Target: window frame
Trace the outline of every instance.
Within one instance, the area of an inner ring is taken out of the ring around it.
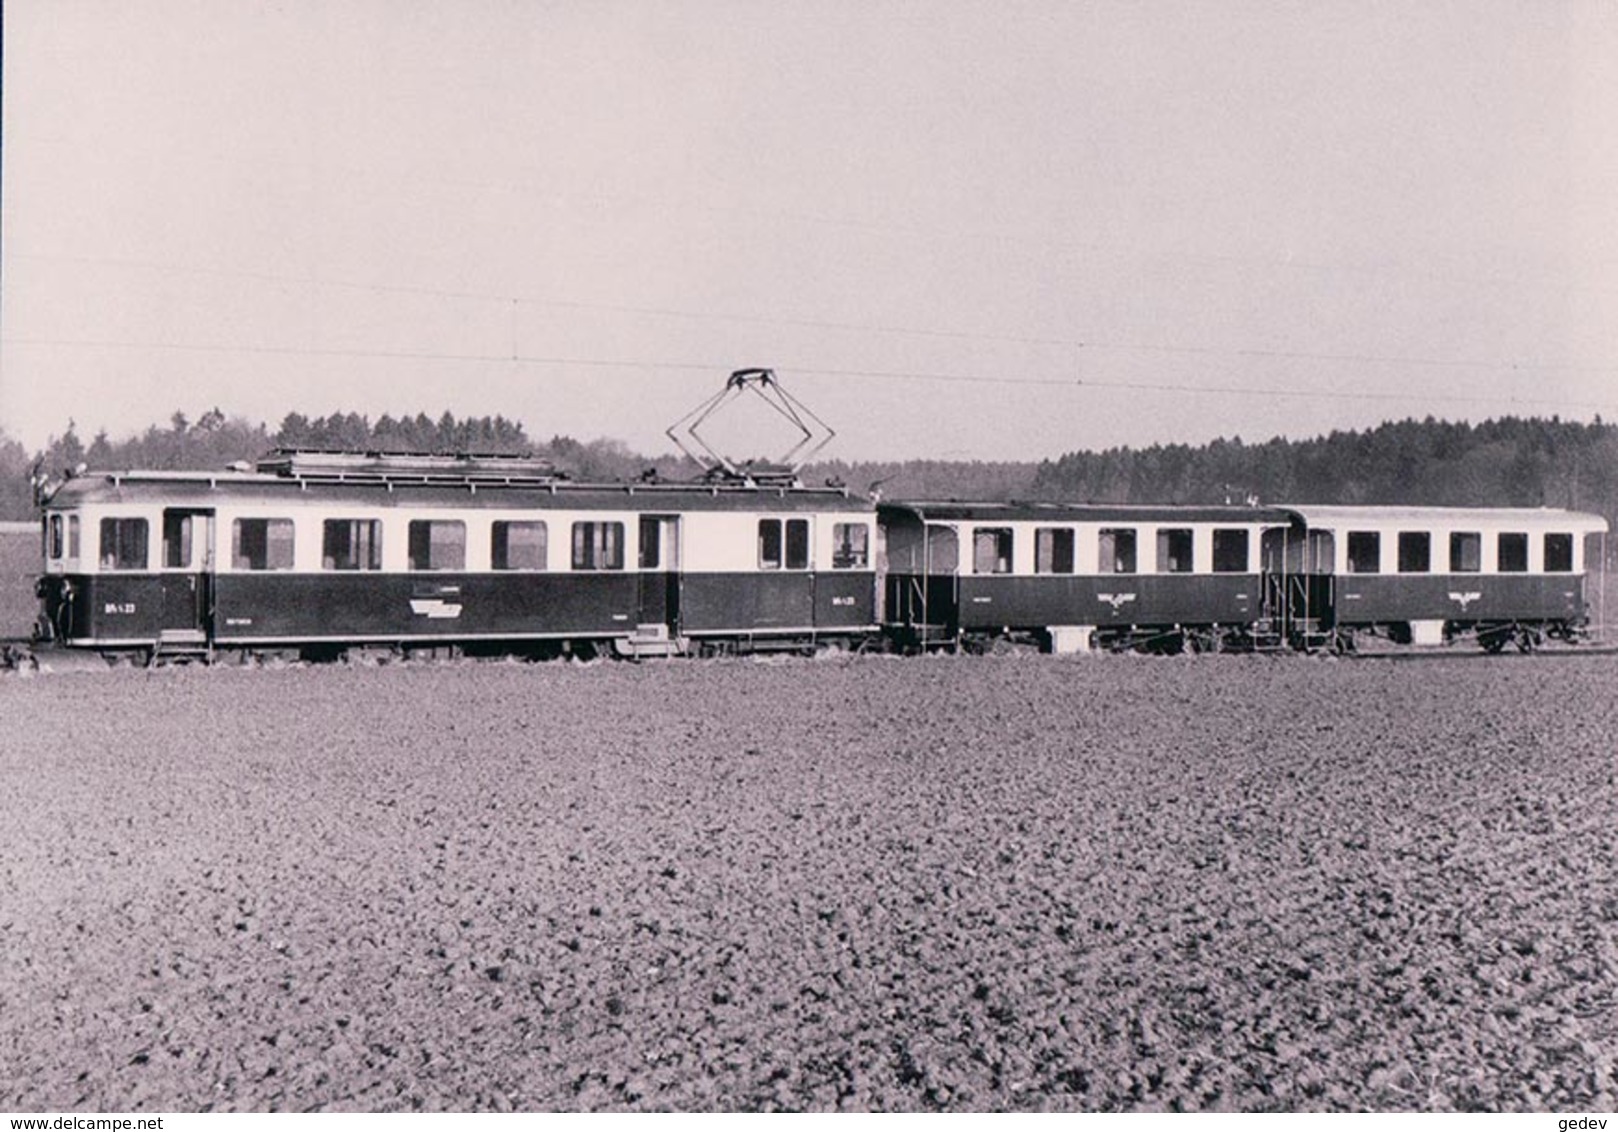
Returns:
[[[1139,529],[1132,527],[1108,527],[1099,529],[1097,533],[1097,573],[1103,575],[1134,575],[1139,573]],[[1106,561],[1110,550],[1111,561]]]
[[[463,519],[416,518],[409,520],[407,528],[407,570],[411,572],[465,572],[468,543],[467,524]],[[441,548],[452,550],[458,549],[458,560],[439,565],[437,550]],[[444,530],[458,530],[459,542],[439,543],[434,536]]]
[[[571,569],[580,572],[615,572],[625,570],[625,523],[621,520],[574,520],[571,529]]]
[[[1548,531],[1542,533],[1542,572],[1549,574],[1573,573],[1575,558],[1575,536],[1572,532]],[[1559,549],[1553,566],[1552,546],[1554,538],[1561,544],[1565,543],[1565,556]]]
[[[1432,574],[1432,533],[1428,531],[1399,531],[1397,535],[1397,551],[1396,572],[1400,574]]]
[[[1449,537],[1449,573],[1478,573],[1482,572],[1483,550],[1482,531],[1451,531]],[[1466,549],[1470,544],[1472,564],[1468,565]]]
[[[293,570],[296,566],[296,524],[293,519],[281,517],[240,516],[232,519],[231,532],[231,570],[254,573]],[[246,534],[244,524],[262,524],[263,565],[252,565],[252,558],[244,554],[243,548]],[[287,535],[285,541],[286,555],[284,564],[277,564],[278,560],[271,550],[279,541],[271,538],[271,527],[285,527]]]
[[[1002,575],[1012,573],[1015,540],[1013,528],[1006,526],[975,526],[972,533],[972,552],[973,575]],[[992,560],[988,569],[984,568],[985,557],[983,552],[986,546],[990,551]]]
[[[1034,536],[1034,574],[1056,576],[1077,574],[1077,532],[1071,527],[1035,527]]]
[[[195,550],[196,524],[192,521],[197,517],[194,512],[177,508],[167,508],[163,514],[161,556],[161,569],[188,572],[192,570]]]
[[[505,572],[546,572],[549,568],[549,551],[548,524],[546,520],[492,520],[490,528],[490,566],[492,571]],[[537,543],[537,565],[512,565],[511,546],[512,528],[535,529],[539,536]]]
[[[322,520],[321,568],[323,572],[347,573],[354,572],[376,572],[382,570],[384,533],[382,520],[374,517],[329,517]],[[349,565],[339,564],[335,555],[327,553],[332,549],[332,536],[340,525],[346,526],[348,538],[346,544],[347,556],[353,560]],[[368,530],[368,538],[356,537],[362,528]],[[362,561],[361,550],[368,552]]]
[[[1527,531],[1498,531],[1496,535],[1496,572],[1503,574],[1529,573],[1529,536]],[[1520,558],[1514,551],[1509,560],[1507,555],[1508,539],[1514,547],[1520,543]]]
[[[870,554],[871,532],[870,525],[862,521],[834,522],[832,526],[832,539],[833,545],[832,568],[836,570],[857,570],[870,568]],[[850,538],[857,532],[858,539]]]
[[[100,540],[98,558],[101,571],[142,572],[150,570],[151,556],[150,521],[144,516],[106,516],[101,519],[99,532]],[[137,542],[140,552],[139,563],[126,562],[126,531],[139,533]],[[108,562],[108,546],[112,548],[112,561]]]
[[[663,570],[662,555],[662,520],[654,516],[641,515],[638,522],[637,569],[644,571],[659,571]]]
[[[784,545],[786,570],[809,570],[811,563],[811,551],[809,522],[808,518],[792,518],[784,521],[785,534]]]
[[[1349,530],[1344,533],[1344,573],[1354,575],[1373,575],[1382,573],[1381,552],[1381,531],[1369,530]],[[1368,547],[1370,552],[1368,556],[1364,553]]]
[[[1211,572],[1217,574],[1242,574],[1251,572],[1252,554],[1252,544],[1251,531],[1244,527],[1230,528],[1213,528],[1210,538],[1211,558]],[[1232,565],[1231,548],[1220,544],[1230,542],[1233,537],[1240,542],[1240,565]]]
[[[1160,527],[1156,529],[1154,566],[1155,573],[1168,575],[1193,573],[1195,564],[1195,532],[1193,528],[1171,527]],[[1173,553],[1182,546],[1185,552],[1183,556]]]
[[[801,517],[786,518],[767,516],[757,520],[757,568],[761,571],[808,571],[811,566],[809,519]],[[774,552],[773,558],[769,552],[772,548]]]

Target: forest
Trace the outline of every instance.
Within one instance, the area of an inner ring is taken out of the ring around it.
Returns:
[[[1022,462],[896,461],[823,461],[803,469],[805,483],[842,483],[855,491],[909,499],[1002,499],[1174,503],[1266,502],[1567,507],[1600,513],[1618,530],[1618,425],[1508,416],[1474,424],[1427,417],[1296,440],[1279,437],[1249,445],[1238,436],[1201,445],[1172,444],[1070,452],[1054,459]],[[38,471],[58,480],[71,469],[215,469],[255,459],[278,447],[380,451],[518,453],[545,456],[577,480],[632,480],[655,466],[664,479],[690,478],[700,470],[684,458],[644,456],[613,439],[533,438],[522,423],[500,416],[474,418],[340,414],[313,418],[290,412],[275,429],[211,408],[193,420],[183,412],[119,441],[101,431],[86,444],[72,423],[35,453],[0,431],[0,519],[33,518],[31,478]]]

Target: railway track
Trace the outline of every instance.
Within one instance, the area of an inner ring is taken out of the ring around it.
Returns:
[[[1600,643],[1576,646],[1561,645],[1541,646],[1525,653],[1514,650],[1492,653],[1469,647],[1416,647],[1332,654],[1333,658],[1357,662],[1405,663],[1450,660],[1504,662],[1613,656],[1618,654],[1618,644]],[[135,663],[133,656],[106,655],[97,651],[36,646],[29,637],[0,636],[0,671],[45,671],[59,673],[74,671],[100,671]],[[205,663],[252,663],[252,653],[223,650],[205,658],[202,654],[160,657],[149,666],[159,667],[201,660]],[[393,663],[404,663],[421,658],[406,655],[389,658]],[[1289,653],[1269,655],[1326,655],[1322,653]]]
[[[1491,653],[1480,650],[1443,648],[1437,649],[1410,649],[1402,651],[1372,652],[1357,652],[1346,654],[1343,659],[1359,661],[1377,661],[1402,662],[1450,659],[1483,660],[1505,662],[1513,659],[1524,661],[1546,658],[1570,658],[1618,655],[1618,645],[1600,644],[1584,646],[1540,647],[1528,653],[1522,653],[1514,650]]]

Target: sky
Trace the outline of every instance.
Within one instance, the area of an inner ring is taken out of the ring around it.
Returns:
[[[1310,436],[1413,416],[1475,421],[1508,414],[1618,419],[1618,19],[1607,0],[1142,0],[932,0],[438,0],[7,0],[0,136],[0,430],[33,449],[69,426],[119,437],[214,407],[274,428],[287,413],[507,415],[536,436],[614,437],[649,455],[672,448],[663,431],[743,366],[764,366],[839,434],[824,455],[845,458],[1039,459],[1082,448]],[[745,410],[714,427],[732,455],[774,455],[792,440],[763,410]]]

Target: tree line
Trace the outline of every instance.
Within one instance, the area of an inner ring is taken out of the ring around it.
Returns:
[[[1508,416],[1475,424],[1440,421],[1429,416],[1301,440],[1274,439],[1249,445],[1238,436],[1201,445],[1159,445],[1073,452],[1040,462],[824,461],[803,469],[805,483],[840,483],[859,493],[911,499],[989,499],[1190,504],[1259,502],[1564,507],[1600,513],[1618,530],[1618,425]],[[665,479],[689,478],[699,470],[685,459],[644,457],[615,440],[582,441],[559,435],[543,441],[531,437],[522,423],[501,416],[457,418],[453,414],[369,417],[353,412],[315,418],[290,412],[275,430],[211,408],[193,421],[183,413],[119,441],[101,431],[86,445],[72,424],[36,453],[0,432],[0,519],[33,517],[30,477],[36,468],[58,479],[81,464],[92,468],[215,469],[254,459],[277,447],[349,450],[526,454],[545,457],[579,480],[633,480],[655,466]]]
[[[458,418],[449,411],[434,419],[425,414],[371,417],[354,412],[312,417],[290,412],[275,429],[211,408],[195,420],[176,410],[166,427],[154,424],[140,433],[115,441],[102,429],[86,444],[72,421],[34,454],[0,430],[0,519],[30,519],[34,516],[31,479],[38,472],[59,481],[75,468],[189,470],[221,469],[243,462],[251,465],[273,449],[529,455],[544,457],[579,480],[627,480],[640,476],[650,464],[619,441],[602,439],[585,442],[559,435],[543,442],[530,437],[521,423],[501,416]]]
[[[1612,518],[1618,503],[1618,427],[1597,420],[1589,424],[1550,418],[1504,418],[1475,425],[1427,419],[1386,423],[1365,431],[1339,431],[1299,442],[1279,438],[1248,446],[1239,437],[1199,446],[1169,445],[1071,453],[1040,465],[1030,488],[1032,497],[1120,502],[1213,503],[1255,498],[1265,502],[1458,506],[1551,506],[1598,512]]]

